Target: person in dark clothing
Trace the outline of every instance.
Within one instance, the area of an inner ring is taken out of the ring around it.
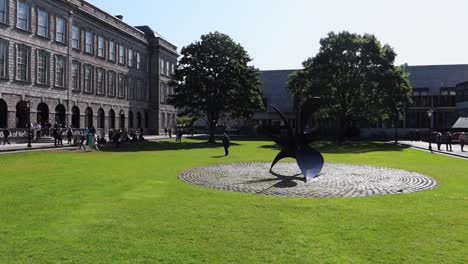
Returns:
[[[437,132],[436,136],[436,140],[438,151],[442,150],[441,149],[441,147],[443,139],[442,133],[438,132]]]
[[[461,152],[464,152],[464,146],[466,145],[467,141],[467,137],[465,133],[463,132],[462,132],[459,137],[459,141],[461,148]]]
[[[170,127],[168,130],[169,137],[172,138],[172,130]]]
[[[54,126],[53,133],[54,142],[54,146],[57,146],[58,142],[58,132],[59,134],[58,129],[58,127],[56,126]]]
[[[58,129],[58,135],[57,133],[58,137],[58,145],[63,146],[63,133],[62,129]]]
[[[225,152],[225,156],[228,156],[229,154],[230,140],[229,136],[225,133],[224,132],[223,140],[223,144]]]
[[[8,143],[10,146],[11,144],[8,139],[8,138],[10,135],[10,130],[9,132],[8,128],[5,128],[3,131],[4,141],[3,145],[6,145]]]
[[[449,131],[446,135],[446,151],[448,151],[452,152],[452,135]]]
[[[67,138],[69,146],[71,143],[72,145],[72,139],[73,133],[71,128],[68,128],[67,133]]]

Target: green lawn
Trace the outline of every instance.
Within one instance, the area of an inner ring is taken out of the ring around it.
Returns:
[[[360,263],[468,263],[468,161],[431,154],[410,149],[402,149],[386,144],[360,143],[339,147],[329,144],[320,145],[327,162],[362,164],[399,168],[423,173],[437,179],[440,185],[436,190],[411,194],[362,198],[316,199],[298,199],[226,192],[190,185],[179,180],[178,175],[182,170],[211,164],[247,161],[271,161],[278,152],[268,141],[238,141],[232,148],[232,156],[224,159],[222,147],[214,148],[200,141],[193,140],[181,145],[167,142],[149,144],[143,147],[96,153],[50,152],[0,155],[0,263],[49,263],[66,262],[89,263]]]

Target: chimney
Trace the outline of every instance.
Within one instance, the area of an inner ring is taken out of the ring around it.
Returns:
[[[119,19],[119,20],[123,20],[123,16],[121,15],[116,15],[115,17]]]

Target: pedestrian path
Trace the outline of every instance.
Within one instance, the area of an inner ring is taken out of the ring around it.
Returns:
[[[461,152],[461,146],[458,144],[452,144],[452,152],[446,150],[446,146],[442,144],[440,152],[437,148],[437,144],[433,143],[432,145],[433,153],[448,155],[456,157],[464,158],[468,159],[468,146],[465,146],[465,152]],[[407,146],[417,149],[429,151],[429,143],[420,141],[421,142],[411,141],[400,141],[398,142],[402,145]]]
[[[64,140],[64,147],[56,147],[53,142],[43,143],[32,143],[30,148],[27,147],[28,143],[24,143],[7,145],[0,144],[0,154],[15,152],[15,153],[31,151],[38,151],[55,149],[59,149],[76,148],[76,146],[66,144],[66,140]],[[172,139],[168,136],[160,135],[145,135],[145,140],[152,142],[156,141]],[[199,137],[204,135],[194,135],[194,137]],[[187,135],[183,137],[192,137]],[[175,136],[171,138],[175,140]]]

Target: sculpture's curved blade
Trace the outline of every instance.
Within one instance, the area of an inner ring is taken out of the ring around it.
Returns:
[[[293,132],[292,127],[291,127],[289,122],[285,115],[276,107],[273,105],[271,105],[274,110],[279,114],[285,123],[287,127],[288,131],[288,134],[292,139],[294,135]]]
[[[281,160],[285,158],[296,158],[293,152],[292,152],[288,150],[282,150],[276,157],[273,162],[271,166],[270,170]]]
[[[320,173],[324,165],[324,159],[321,153],[307,145],[302,145],[297,148],[296,154],[296,158],[299,166],[307,181],[308,180],[317,177]]]

